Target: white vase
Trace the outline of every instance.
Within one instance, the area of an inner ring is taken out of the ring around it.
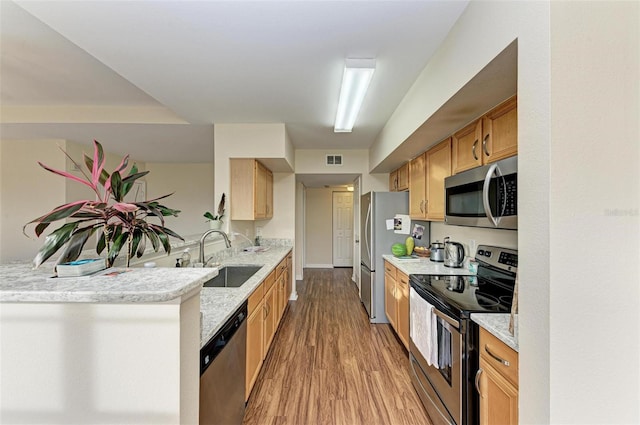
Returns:
[[[210,229],[219,230],[220,230],[222,226],[222,222],[219,220],[210,220],[209,223]]]

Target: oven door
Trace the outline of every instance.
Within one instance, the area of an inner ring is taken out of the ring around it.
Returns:
[[[427,361],[414,342],[413,336],[410,341],[410,361],[412,369],[412,381],[434,425],[447,424],[462,425],[462,338],[459,321],[434,308],[434,313],[436,317],[437,335],[437,364],[428,365]],[[431,320],[427,316],[418,320]]]

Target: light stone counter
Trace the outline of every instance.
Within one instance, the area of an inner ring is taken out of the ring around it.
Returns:
[[[471,313],[471,319],[517,352],[519,351],[518,336],[518,315],[516,315],[514,337],[509,332],[509,328],[510,314],[506,313]]]
[[[433,262],[427,257],[418,257],[417,259],[405,260],[400,259],[390,254],[384,254],[383,258],[392,264],[407,275],[414,274],[441,275],[474,275],[466,267],[456,268],[445,267],[443,262]],[[465,265],[468,263],[466,260]]]
[[[257,253],[240,253],[222,260],[222,265],[262,265],[261,269],[256,272],[252,277],[239,288],[203,288],[201,292],[201,310],[202,316],[201,339],[201,349],[206,344],[258,286],[276,267],[287,255],[291,250],[292,246],[271,246],[268,251]]]
[[[217,269],[197,269],[155,268],[151,269],[137,268],[114,268],[110,270],[117,275],[108,274],[98,276],[75,278],[53,278],[52,265],[46,263],[37,270],[32,270],[31,263],[11,263],[0,265],[0,302],[35,303],[144,303],[171,301],[192,292],[208,280],[217,275]]]

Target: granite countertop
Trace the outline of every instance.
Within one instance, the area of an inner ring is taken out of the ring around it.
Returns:
[[[200,309],[202,314],[201,337],[201,349],[207,343],[259,285],[276,267],[286,256],[291,250],[292,246],[271,246],[267,251],[255,253],[244,252],[222,260],[221,265],[263,265],[257,272],[239,288],[203,288],[201,292]]]
[[[160,268],[111,268],[109,273],[97,276],[74,278],[53,278],[51,267],[46,263],[39,269],[33,271],[31,263],[10,263],[0,265],[0,302],[44,303],[63,302],[133,303],[164,302],[178,298],[189,293],[217,275],[217,269],[212,268],[190,269]]]
[[[390,254],[383,254],[383,258],[407,275],[414,274],[445,275],[473,275],[476,273],[471,273],[466,267],[456,268],[445,267],[443,262],[433,262],[427,257],[420,257],[404,260],[405,259],[400,259]],[[468,263],[465,260],[465,265]]]
[[[509,328],[510,314],[506,313],[471,313],[471,320],[480,325],[497,338],[513,349],[517,352],[519,351],[518,336],[518,315],[515,316],[514,337],[509,332]]]

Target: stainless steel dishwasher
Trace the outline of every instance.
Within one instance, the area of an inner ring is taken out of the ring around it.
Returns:
[[[200,405],[199,424],[204,425],[233,425],[242,423],[245,411],[246,342],[246,333],[247,301],[242,305],[205,346],[201,350],[200,367],[201,371],[200,390]]]

